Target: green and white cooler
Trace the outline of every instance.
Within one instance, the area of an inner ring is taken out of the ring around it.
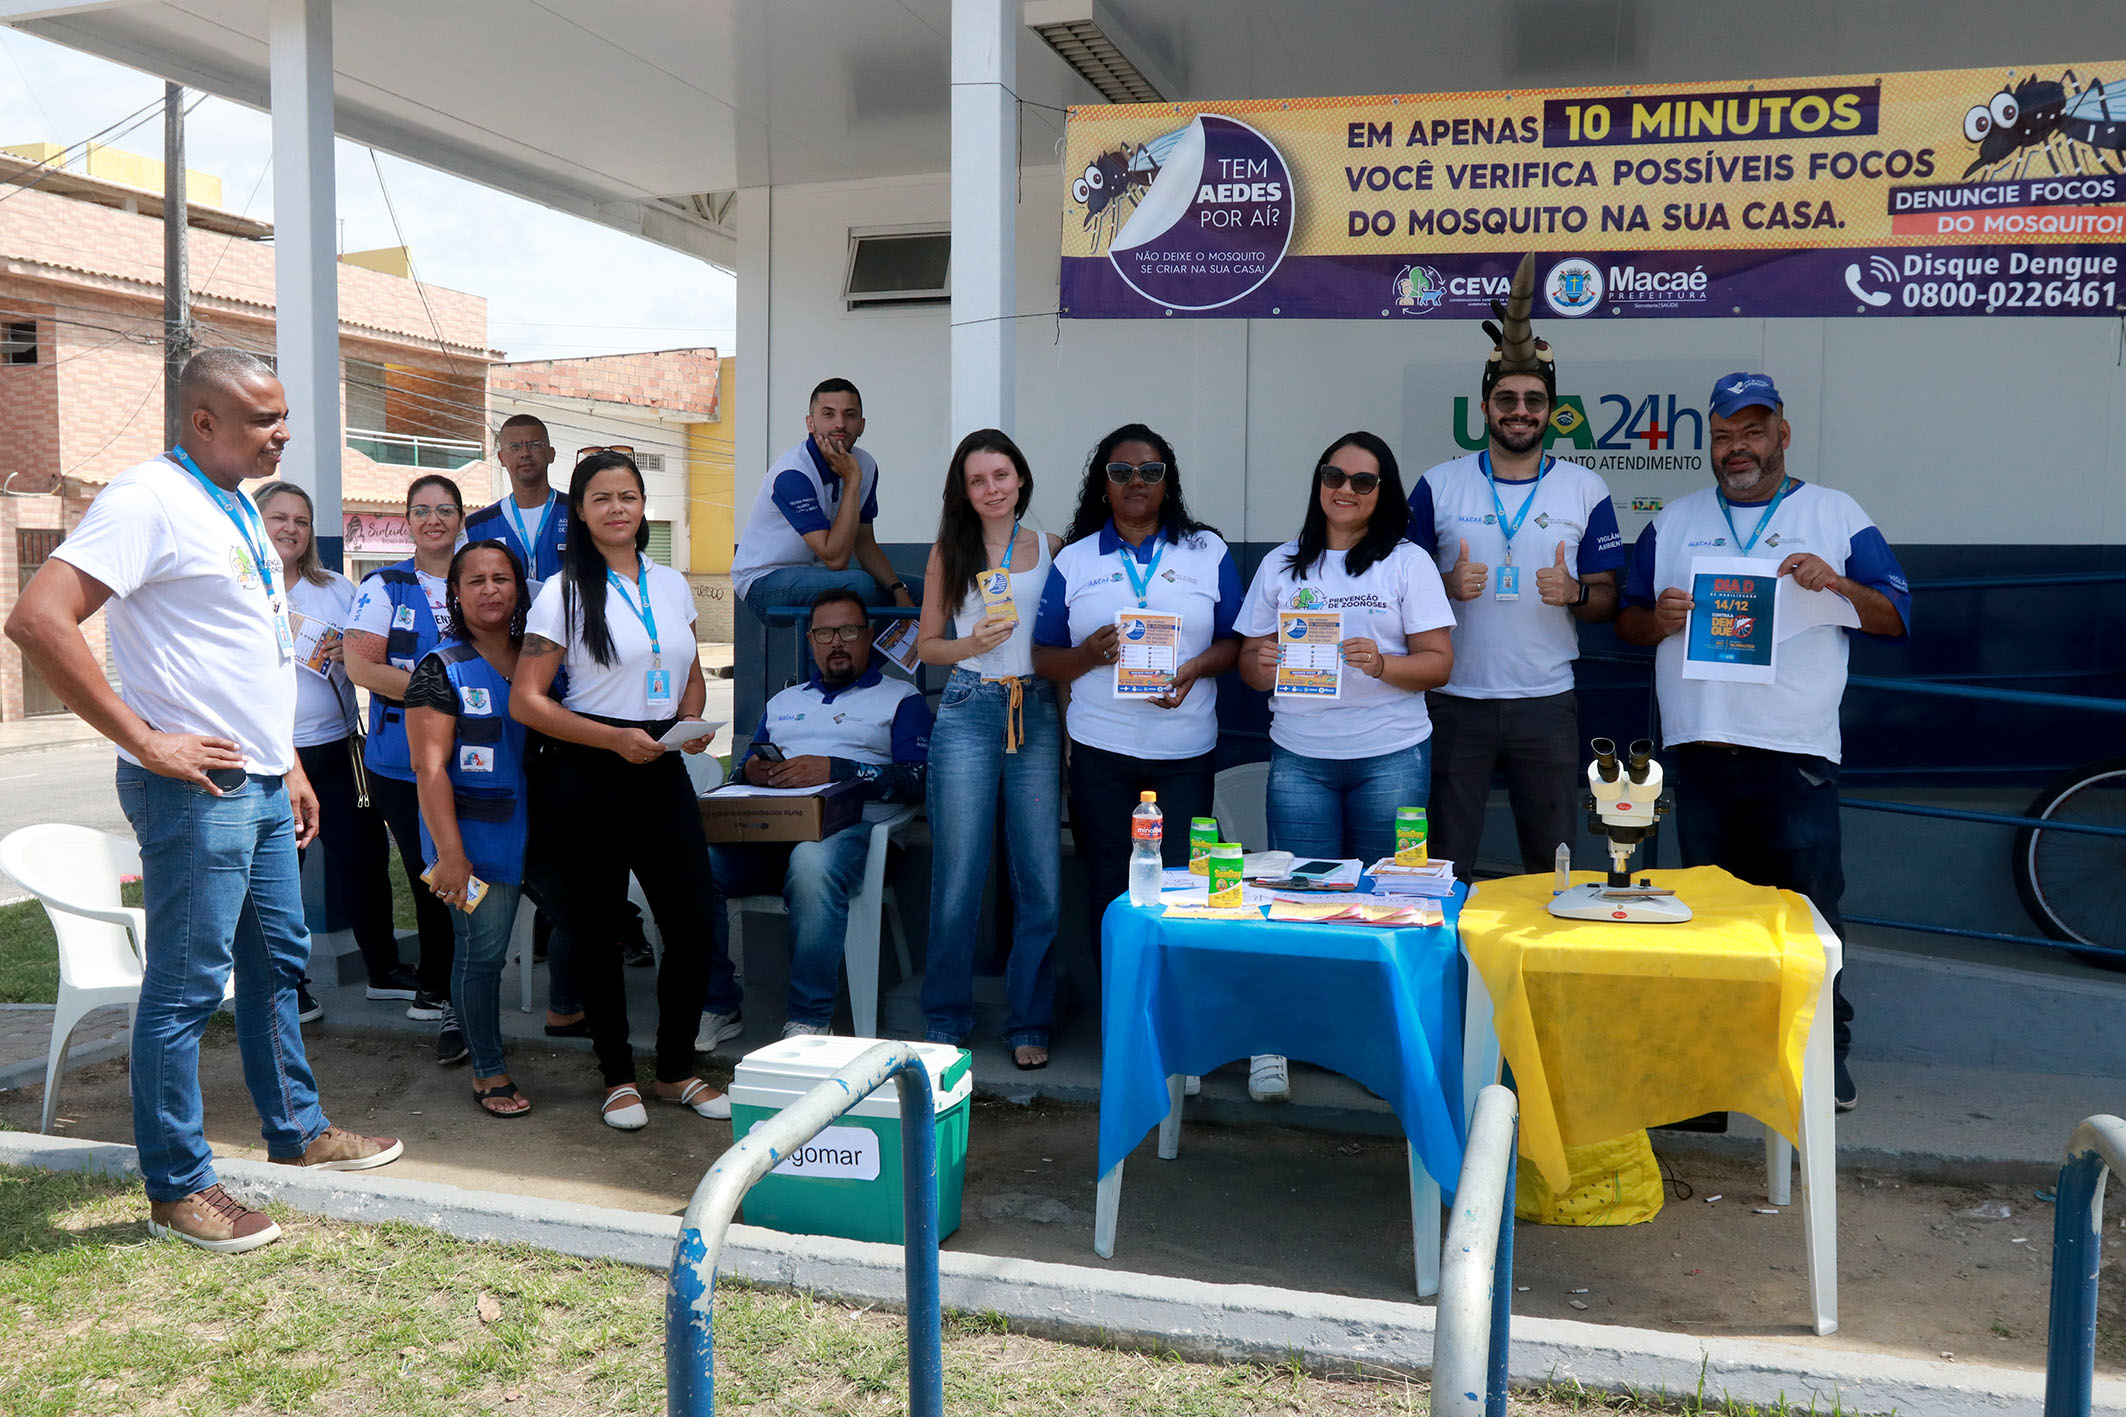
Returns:
[[[757,1182],[742,1202],[744,1223],[791,1232],[896,1244],[904,1243],[901,1127],[897,1087],[889,1080]],[[735,1142],[878,1044],[876,1039],[801,1035],[753,1051],[739,1062],[729,1091]],[[960,1225],[972,1084],[970,1052],[948,1044],[913,1043],[930,1076],[936,1111],[939,1238],[950,1236]]]

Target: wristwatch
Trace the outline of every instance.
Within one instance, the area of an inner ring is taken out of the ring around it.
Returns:
[[[905,582],[897,580],[884,588],[887,593],[891,594],[906,589]]]
[[[1583,580],[1579,584],[1579,592],[1577,597],[1569,604],[1568,608],[1584,606],[1589,598],[1590,584]]]

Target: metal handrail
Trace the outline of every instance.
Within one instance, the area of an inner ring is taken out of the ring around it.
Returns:
[[[2098,1293],[2105,1183],[2110,1170],[2126,1169],[2126,1122],[2115,1116],[2099,1115],[2086,1118],[2071,1135],[2058,1176],[2051,1282],[2045,1417],[2086,1417],[2092,1409]]]
[[[1431,1410],[1435,1417],[1506,1417],[1518,1101],[1512,1090],[1495,1083],[1485,1086],[1478,1095],[1443,1252],[1436,1312]]]
[[[778,1163],[891,1079],[898,1087],[903,1165],[904,1239],[911,1417],[943,1417],[936,1123],[931,1078],[913,1045],[886,1041],[871,1048],[737,1142],[711,1165],[688,1204],[674,1250],[667,1296],[667,1417],[712,1417],[714,1406],[712,1303],[717,1263],[743,1195]]]

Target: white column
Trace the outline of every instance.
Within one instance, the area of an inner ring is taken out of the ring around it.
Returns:
[[[306,488],[316,501],[315,529],[318,552],[328,567],[342,566],[340,375],[337,273],[331,0],[271,0],[269,27],[274,193],[278,374],[288,397],[291,439],[283,462],[283,477]]]
[[[1015,313],[1015,212],[1017,177],[1016,64],[1019,0],[953,0],[951,139],[951,434],[954,440],[977,428],[992,426],[1011,431],[1014,422],[1015,330],[1009,316]]]

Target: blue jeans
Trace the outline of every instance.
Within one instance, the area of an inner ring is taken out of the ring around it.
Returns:
[[[200,1038],[234,971],[237,1039],[242,1070],[271,1157],[299,1156],[327,1127],[300,1033],[295,988],[308,965],[311,945],[301,900],[294,823],[282,778],[251,776],[221,797],[121,760],[117,769],[116,794],[141,846],[146,918],[146,961],[132,1039],[131,1094],[136,1144],[147,1195],[154,1201],[173,1201],[217,1183],[205,1136],[198,1070]]]
[[[1429,738],[1418,745],[1386,754],[1351,760],[1311,758],[1273,744],[1267,788],[1268,827],[1271,849],[1289,851],[1299,858],[1360,859],[1365,866],[1394,852],[1394,820],[1397,807],[1427,805],[1432,745]]]
[[[1005,753],[1008,686],[956,667],[944,688],[930,746],[927,807],[934,849],[929,947],[922,997],[928,1040],[961,1043],[973,1029],[972,962],[983,892],[989,869],[997,801],[1002,794],[1014,929],[1005,980],[1009,1006],[1005,1040],[1009,1046],[1047,1046],[1053,1018],[1052,948],[1056,929],[1060,883],[1061,733],[1053,685],[1044,680],[1023,679],[1023,740],[1016,754]]]
[[[454,948],[451,998],[469,1049],[472,1072],[477,1077],[494,1077],[506,1071],[500,1026],[501,980],[523,887],[513,884],[490,883],[477,908],[470,914],[451,908]]]
[[[894,603],[892,594],[880,587],[871,575],[860,566],[854,564],[836,572],[822,565],[784,567],[766,572],[754,581],[744,596],[746,605],[765,623],[765,610],[776,607],[809,607],[818,594],[830,588],[846,588],[856,591],[871,606],[888,606]]]
[[[817,1026],[830,1026],[843,959],[850,899],[862,884],[872,833],[871,824],[860,822],[820,841],[710,847],[713,876],[725,899],[758,894],[781,894],[788,910],[791,951],[786,1021]],[[712,922],[713,958],[728,959],[728,912],[719,912]],[[712,999],[704,1007],[725,1012],[732,1004]]]

